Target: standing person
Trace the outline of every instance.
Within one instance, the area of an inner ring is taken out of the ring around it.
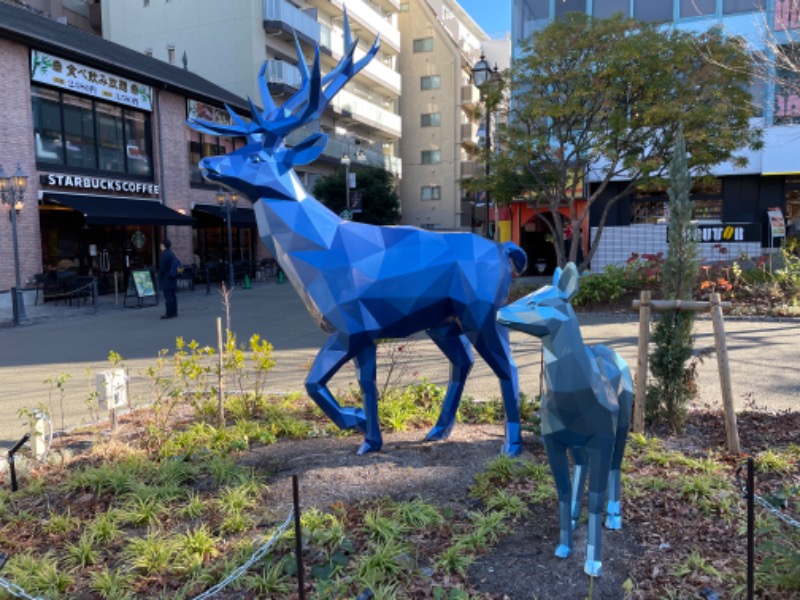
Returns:
[[[165,314],[161,316],[161,319],[168,319],[177,317],[177,302],[176,291],[177,285],[176,281],[177,277],[173,273],[173,264],[176,258],[171,249],[171,241],[165,238],[160,245],[162,251],[159,262],[159,269],[158,273],[159,285],[163,292],[165,304]]]

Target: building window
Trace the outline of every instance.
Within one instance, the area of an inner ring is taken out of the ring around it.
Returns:
[[[600,19],[609,18],[618,13],[622,13],[624,17],[629,17],[630,8],[630,4],[629,0],[595,0],[593,3],[593,16]],[[716,0],[710,0],[713,2]]]
[[[80,171],[98,171],[152,178],[152,147],[150,117],[148,113],[72,94],[32,85],[32,100],[36,161],[51,166],[61,166]]]
[[[427,150],[421,152],[421,164],[439,164],[441,161],[441,154],[440,150]]]
[[[422,52],[433,52],[433,37],[427,37],[413,40],[413,52],[417,53]]]
[[[422,201],[432,201],[441,200],[441,186],[422,186],[421,191],[421,197]]]
[[[563,0],[555,3],[555,18],[561,18],[565,16],[569,13],[576,12],[586,14],[587,4],[587,0]]]
[[[438,112],[434,113],[421,114],[421,127],[437,127],[441,125],[441,114]]]
[[[432,75],[430,76],[425,76],[421,77],[421,90],[439,89],[441,86],[441,79],[439,75]]]
[[[766,4],[765,0],[723,0],[722,10],[723,14],[731,14],[748,12],[766,11],[765,3]]]
[[[779,125],[796,124],[800,123],[800,93],[798,93],[798,75],[793,67],[787,68],[777,68],[775,76],[776,83],[775,88],[774,124]],[[800,57],[800,45],[790,44],[780,46],[780,53],[787,58],[787,63],[793,65],[798,64],[794,62]]]
[[[549,0],[517,0],[512,4],[514,5],[512,18],[513,32],[513,38],[515,42],[527,38],[534,32],[546,26],[548,23],[550,15],[550,4]]]
[[[716,0],[680,0],[680,18],[686,18],[699,16],[712,15],[716,14]]]
[[[653,2],[653,0],[634,0],[634,18],[644,22],[667,22],[673,20],[673,11],[672,2]]]

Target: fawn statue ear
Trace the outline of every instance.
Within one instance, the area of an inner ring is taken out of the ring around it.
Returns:
[[[554,285],[556,285],[561,295],[569,302],[578,293],[579,285],[579,274],[576,265],[570,261],[563,270],[557,269],[557,273],[554,277]]]
[[[320,133],[316,133],[305,138],[302,142],[287,150],[285,157],[287,164],[292,165],[303,165],[308,164],[316,160],[325,148],[328,135]]]
[[[556,267],[554,271],[554,272],[552,280],[552,285],[557,288],[558,288],[560,279],[562,274],[562,270],[560,267]]]

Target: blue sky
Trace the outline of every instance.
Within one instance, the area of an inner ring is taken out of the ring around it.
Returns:
[[[494,34],[510,31],[511,9],[511,0],[458,0],[460,5],[487,34],[494,37]]]

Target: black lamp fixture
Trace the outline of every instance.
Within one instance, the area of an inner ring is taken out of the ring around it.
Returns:
[[[484,138],[486,159],[485,166],[485,174],[488,184],[488,179],[490,172],[489,154],[491,145],[491,116],[489,104],[489,95],[487,87],[500,79],[500,75],[496,63],[492,70],[489,65],[483,53],[482,53],[478,62],[473,66],[472,71],[473,82],[475,86],[479,88],[485,105],[485,125]],[[490,218],[490,208],[491,200],[488,188],[485,192],[485,200],[486,204],[485,211],[485,236],[490,238],[490,230],[489,226]]]
[[[239,195],[235,192],[228,193],[220,187],[216,194],[216,199],[220,208],[225,209],[225,218],[227,225],[228,247],[228,286],[231,290],[234,286],[234,276],[233,259],[232,240],[231,213],[236,210]]]
[[[0,198],[3,204],[9,206],[9,215],[12,225],[12,232],[15,275],[15,286],[12,290],[12,302],[13,322],[15,326],[27,320],[24,307],[24,299],[22,293],[20,271],[17,226],[17,216],[24,207],[24,195],[27,185],[28,177],[19,164],[13,176],[8,176],[0,164]]]
[[[346,221],[352,219],[352,214],[350,210],[350,182],[349,169],[352,162],[348,153],[344,153],[340,162],[345,168],[345,187],[346,191],[345,200],[345,212],[343,213],[343,217]]]
[[[22,293],[22,287],[20,283],[19,268],[19,243],[17,239],[17,216],[24,207],[25,189],[28,185],[28,175],[22,170],[22,166],[18,165],[13,175],[9,177],[0,164],[0,197],[5,205],[9,207],[9,219],[11,219],[11,234],[14,247],[14,285],[11,296],[11,303],[15,326],[29,319],[25,314],[25,303]]]

